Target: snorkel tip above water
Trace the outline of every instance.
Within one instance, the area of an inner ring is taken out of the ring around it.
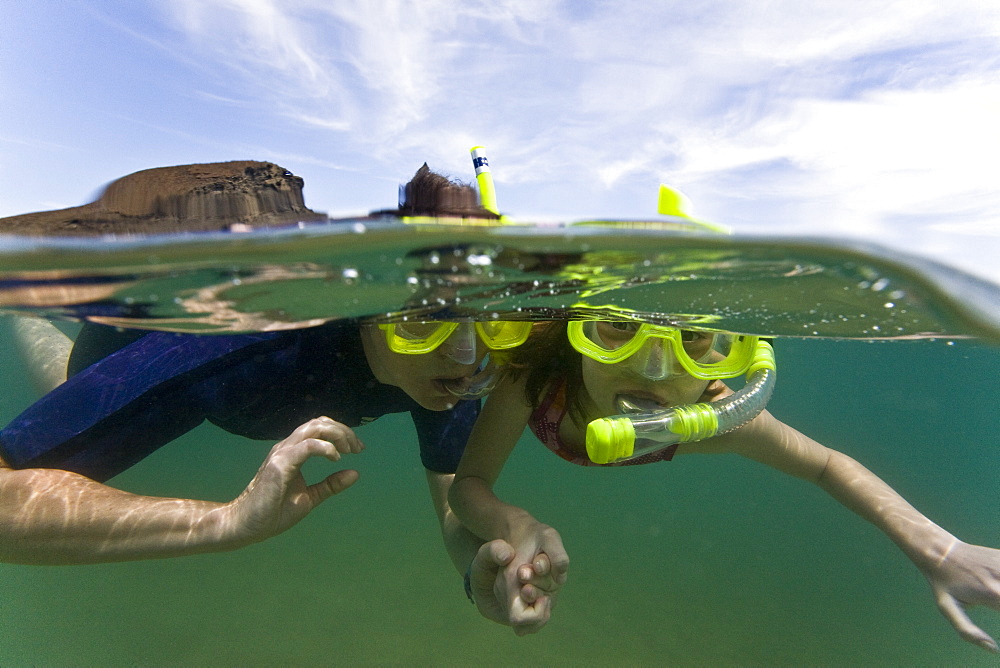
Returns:
[[[483,146],[473,146],[470,151],[477,181],[479,187],[480,201],[483,208],[495,214],[499,215],[495,188],[488,160]]]
[[[657,212],[662,215],[666,215],[685,218],[692,218],[691,212],[692,204],[690,199],[681,192],[664,184],[660,184],[658,194]]]

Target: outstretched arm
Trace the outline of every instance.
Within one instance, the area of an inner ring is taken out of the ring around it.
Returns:
[[[489,618],[511,625],[519,635],[536,632],[548,621],[555,594],[566,580],[569,560],[558,533],[535,519],[527,511],[503,502],[493,493],[493,486],[527,422],[531,410],[523,400],[523,385],[505,379],[494,389],[476,423],[449,495],[449,501],[456,515],[470,531],[484,541],[494,541],[479,551],[479,556],[492,557],[498,572],[494,585],[494,593],[500,607],[499,611],[487,611],[480,604],[480,611]],[[542,592],[532,586],[524,587],[525,582],[539,584]],[[478,585],[482,588],[486,578],[480,578]]]
[[[0,561],[32,564],[77,564],[157,558],[235,549],[271,537],[293,526],[326,498],[351,486],[358,479],[357,471],[341,470],[312,485],[307,485],[300,471],[307,458],[318,455],[337,462],[342,453],[358,453],[364,447],[352,430],[328,418],[317,418],[297,428],[290,436],[274,446],[249,486],[233,501],[225,503],[139,496],[115,489],[74,473],[53,469],[13,470],[0,462]]]
[[[998,651],[996,642],[973,623],[965,612],[965,607],[983,605],[1000,610],[1000,550],[966,544],[924,516],[881,479],[851,457],[822,445],[776,419],[766,411],[744,428],[705,442],[705,451],[731,450],[788,473],[815,483],[842,504],[877,527],[897,545],[927,578],[934,592],[939,609],[964,639],[991,651]],[[694,443],[689,451],[697,451]]]
[[[939,609],[964,640],[998,653],[996,641],[971,621],[964,608],[982,604],[1000,611],[1000,550],[964,543],[925,517],[884,482],[855,460],[839,452],[831,451],[830,458],[817,483],[833,497],[876,526],[898,545],[930,582]]]

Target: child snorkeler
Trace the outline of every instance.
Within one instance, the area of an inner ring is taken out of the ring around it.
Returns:
[[[513,361],[481,412],[459,466],[449,497],[453,511],[468,529],[484,540],[504,539],[518,552],[496,584],[505,590],[509,616],[524,628],[528,618],[536,631],[548,621],[552,597],[541,597],[541,605],[518,599],[525,570],[544,551],[551,563],[551,589],[565,583],[569,560],[556,531],[522,509],[502,502],[492,490],[506,461],[526,425],[549,448],[568,461],[583,465],[644,464],[691,453],[736,453],[815,484],[886,534],[928,579],[941,612],[965,640],[996,653],[997,643],[969,619],[964,608],[982,604],[1000,610],[1000,550],[964,543],[926,518],[877,476],[846,455],[826,447],[776,419],[764,409],[773,377],[773,355],[768,344],[753,337],[681,330],[623,319],[619,321],[583,321],[540,323],[526,345],[512,352]],[[720,379],[748,374],[746,388],[734,394]]]
[[[406,322],[387,324],[351,319],[298,330],[210,336],[124,330],[87,323],[74,343],[36,322],[26,322],[20,338],[42,344],[33,351],[50,357],[39,384],[52,391],[0,430],[0,562],[36,564],[74,564],[161,558],[231,550],[270,538],[290,528],[329,497],[351,487],[359,473],[344,469],[308,486],[300,470],[307,458],[322,457],[337,461],[364,448],[353,428],[389,413],[411,413],[432,502],[447,551],[484,616],[503,622],[492,593],[497,570],[515,556],[513,550],[497,541],[483,545],[456,522],[447,504],[447,490],[480,406],[477,398],[488,392],[495,366],[486,355],[519,345],[528,334],[529,323],[481,322]],[[254,439],[278,441],[243,493],[229,503],[132,495],[103,483],[206,420],[232,433]],[[497,215],[478,206],[474,189],[431,172],[425,164],[403,190],[404,199],[394,214],[489,218]],[[525,593],[536,604],[544,586]]]

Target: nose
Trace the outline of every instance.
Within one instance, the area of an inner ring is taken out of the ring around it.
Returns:
[[[441,346],[442,353],[450,360],[463,365],[475,364],[477,360],[477,341],[478,337],[473,323],[460,323],[456,329]]]
[[[652,381],[663,381],[679,375],[673,352],[668,342],[658,338],[650,338],[642,348],[633,355],[631,368],[642,377]]]

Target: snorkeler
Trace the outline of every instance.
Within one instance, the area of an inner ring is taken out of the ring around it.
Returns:
[[[358,454],[365,447],[352,429],[388,413],[409,412],[413,419],[432,500],[448,553],[482,612],[500,622],[508,619],[492,599],[496,572],[515,556],[511,547],[496,541],[484,544],[457,523],[447,504],[447,489],[479,410],[479,397],[488,391],[496,367],[489,354],[519,346],[530,331],[528,323],[418,322],[383,324],[345,320],[307,329],[228,336],[126,331],[90,324],[81,331],[70,359],[70,377],[0,430],[0,561],[37,564],[70,564],[158,558],[236,549],[277,535],[300,521],[321,502],[353,485],[358,472],[344,469],[308,486],[300,470],[310,456],[339,461],[344,454]],[[101,484],[207,419],[232,434],[277,442],[246,489],[233,501],[226,503],[133,495]],[[476,207],[476,191],[429,171],[425,165],[407,186],[399,214],[494,215]],[[546,596],[528,580],[544,586],[547,564],[543,557],[526,577],[525,597],[544,607]]]
[[[675,329],[623,319],[616,321],[576,321],[539,324],[527,343],[512,353],[512,361],[483,408],[463,456],[449,496],[453,510],[467,528],[484,540],[501,539],[515,547],[517,555],[505,572],[507,592],[503,597],[508,609],[530,608],[532,603],[518,599],[520,568],[552,545],[561,545],[554,529],[536,520],[527,511],[501,501],[492,490],[525,425],[550,449],[567,461],[583,465],[628,465],[670,461],[674,456],[695,453],[736,453],[815,484],[887,535],[928,579],[941,612],[965,640],[996,653],[997,643],[970,620],[964,608],[979,605],[1000,609],[1000,550],[964,543],[922,515],[879,478],[849,456],[826,447],[786,425],[764,410],[776,368],[769,344],[754,337]],[[553,580],[564,583],[569,561],[566,551],[548,552]],[[747,387],[733,394],[720,379],[748,375]]]

